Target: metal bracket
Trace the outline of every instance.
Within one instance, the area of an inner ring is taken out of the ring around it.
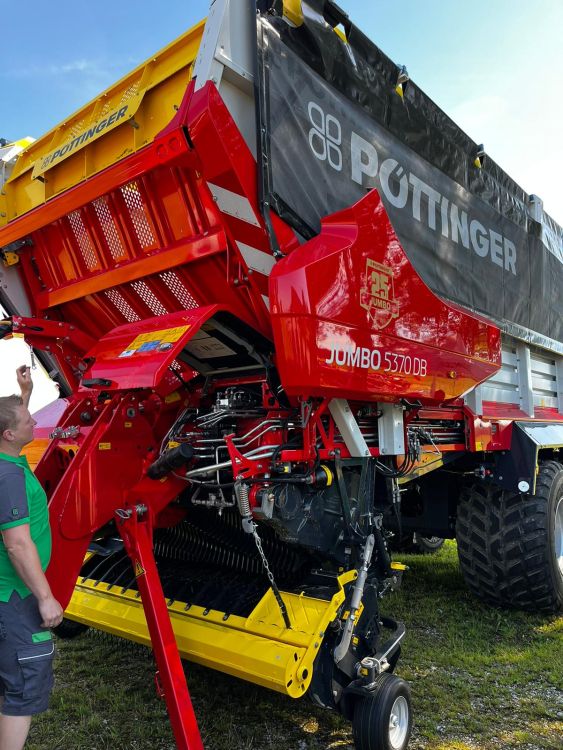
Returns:
[[[382,413],[378,423],[379,433],[379,449],[381,455],[404,455],[405,451],[405,442],[403,412],[405,408],[400,404],[382,403],[378,405]]]

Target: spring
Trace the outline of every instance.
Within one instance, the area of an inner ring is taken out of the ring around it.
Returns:
[[[243,483],[239,483],[235,488],[235,492],[236,492],[239,511],[243,518],[247,518],[251,516],[250,504],[249,499],[248,485]]]

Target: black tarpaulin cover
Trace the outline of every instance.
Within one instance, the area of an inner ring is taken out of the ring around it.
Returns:
[[[405,86],[403,99],[395,91],[400,69],[355,27],[347,23],[345,42],[323,17],[324,1],[311,0],[303,6],[306,22],[294,30],[277,16],[263,15],[258,20],[258,98],[263,131],[261,162],[264,173],[264,200],[306,237],[318,232],[321,217],[354,203],[371,187],[378,190],[404,248],[420,276],[438,294],[489,317],[509,334],[563,354],[563,230],[543,212],[538,222],[531,218],[529,196],[487,155],[480,169],[474,163],[479,147],[410,80]]]

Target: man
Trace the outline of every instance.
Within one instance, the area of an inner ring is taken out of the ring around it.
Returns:
[[[0,750],[22,750],[28,734],[32,715],[46,710],[53,682],[52,667],[54,645],[49,629],[61,623],[63,613],[60,605],[53,596],[44,573],[50,560],[51,540],[46,495],[21,452],[22,448],[33,440],[34,421],[28,410],[33,385],[29,366],[17,368],[17,380],[22,394],[0,398],[0,692],[3,696],[0,711]]]

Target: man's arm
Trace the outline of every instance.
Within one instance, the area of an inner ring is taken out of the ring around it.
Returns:
[[[29,404],[33,387],[33,382],[31,378],[31,370],[29,366],[23,365],[16,369],[18,386],[20,387],[21,395],[23,401],[23,405],[27,408],[29,408]]]
[[[4,543],[11,562],[20,578],[35,596],[38,601],[40,613],[43,619],[42,627],[55,627],[62,621],[63,615],[62,607],[53,596],[48,582],[42,569],[36,546],[31,538],[29,524],[22,524],[1,531]]]

